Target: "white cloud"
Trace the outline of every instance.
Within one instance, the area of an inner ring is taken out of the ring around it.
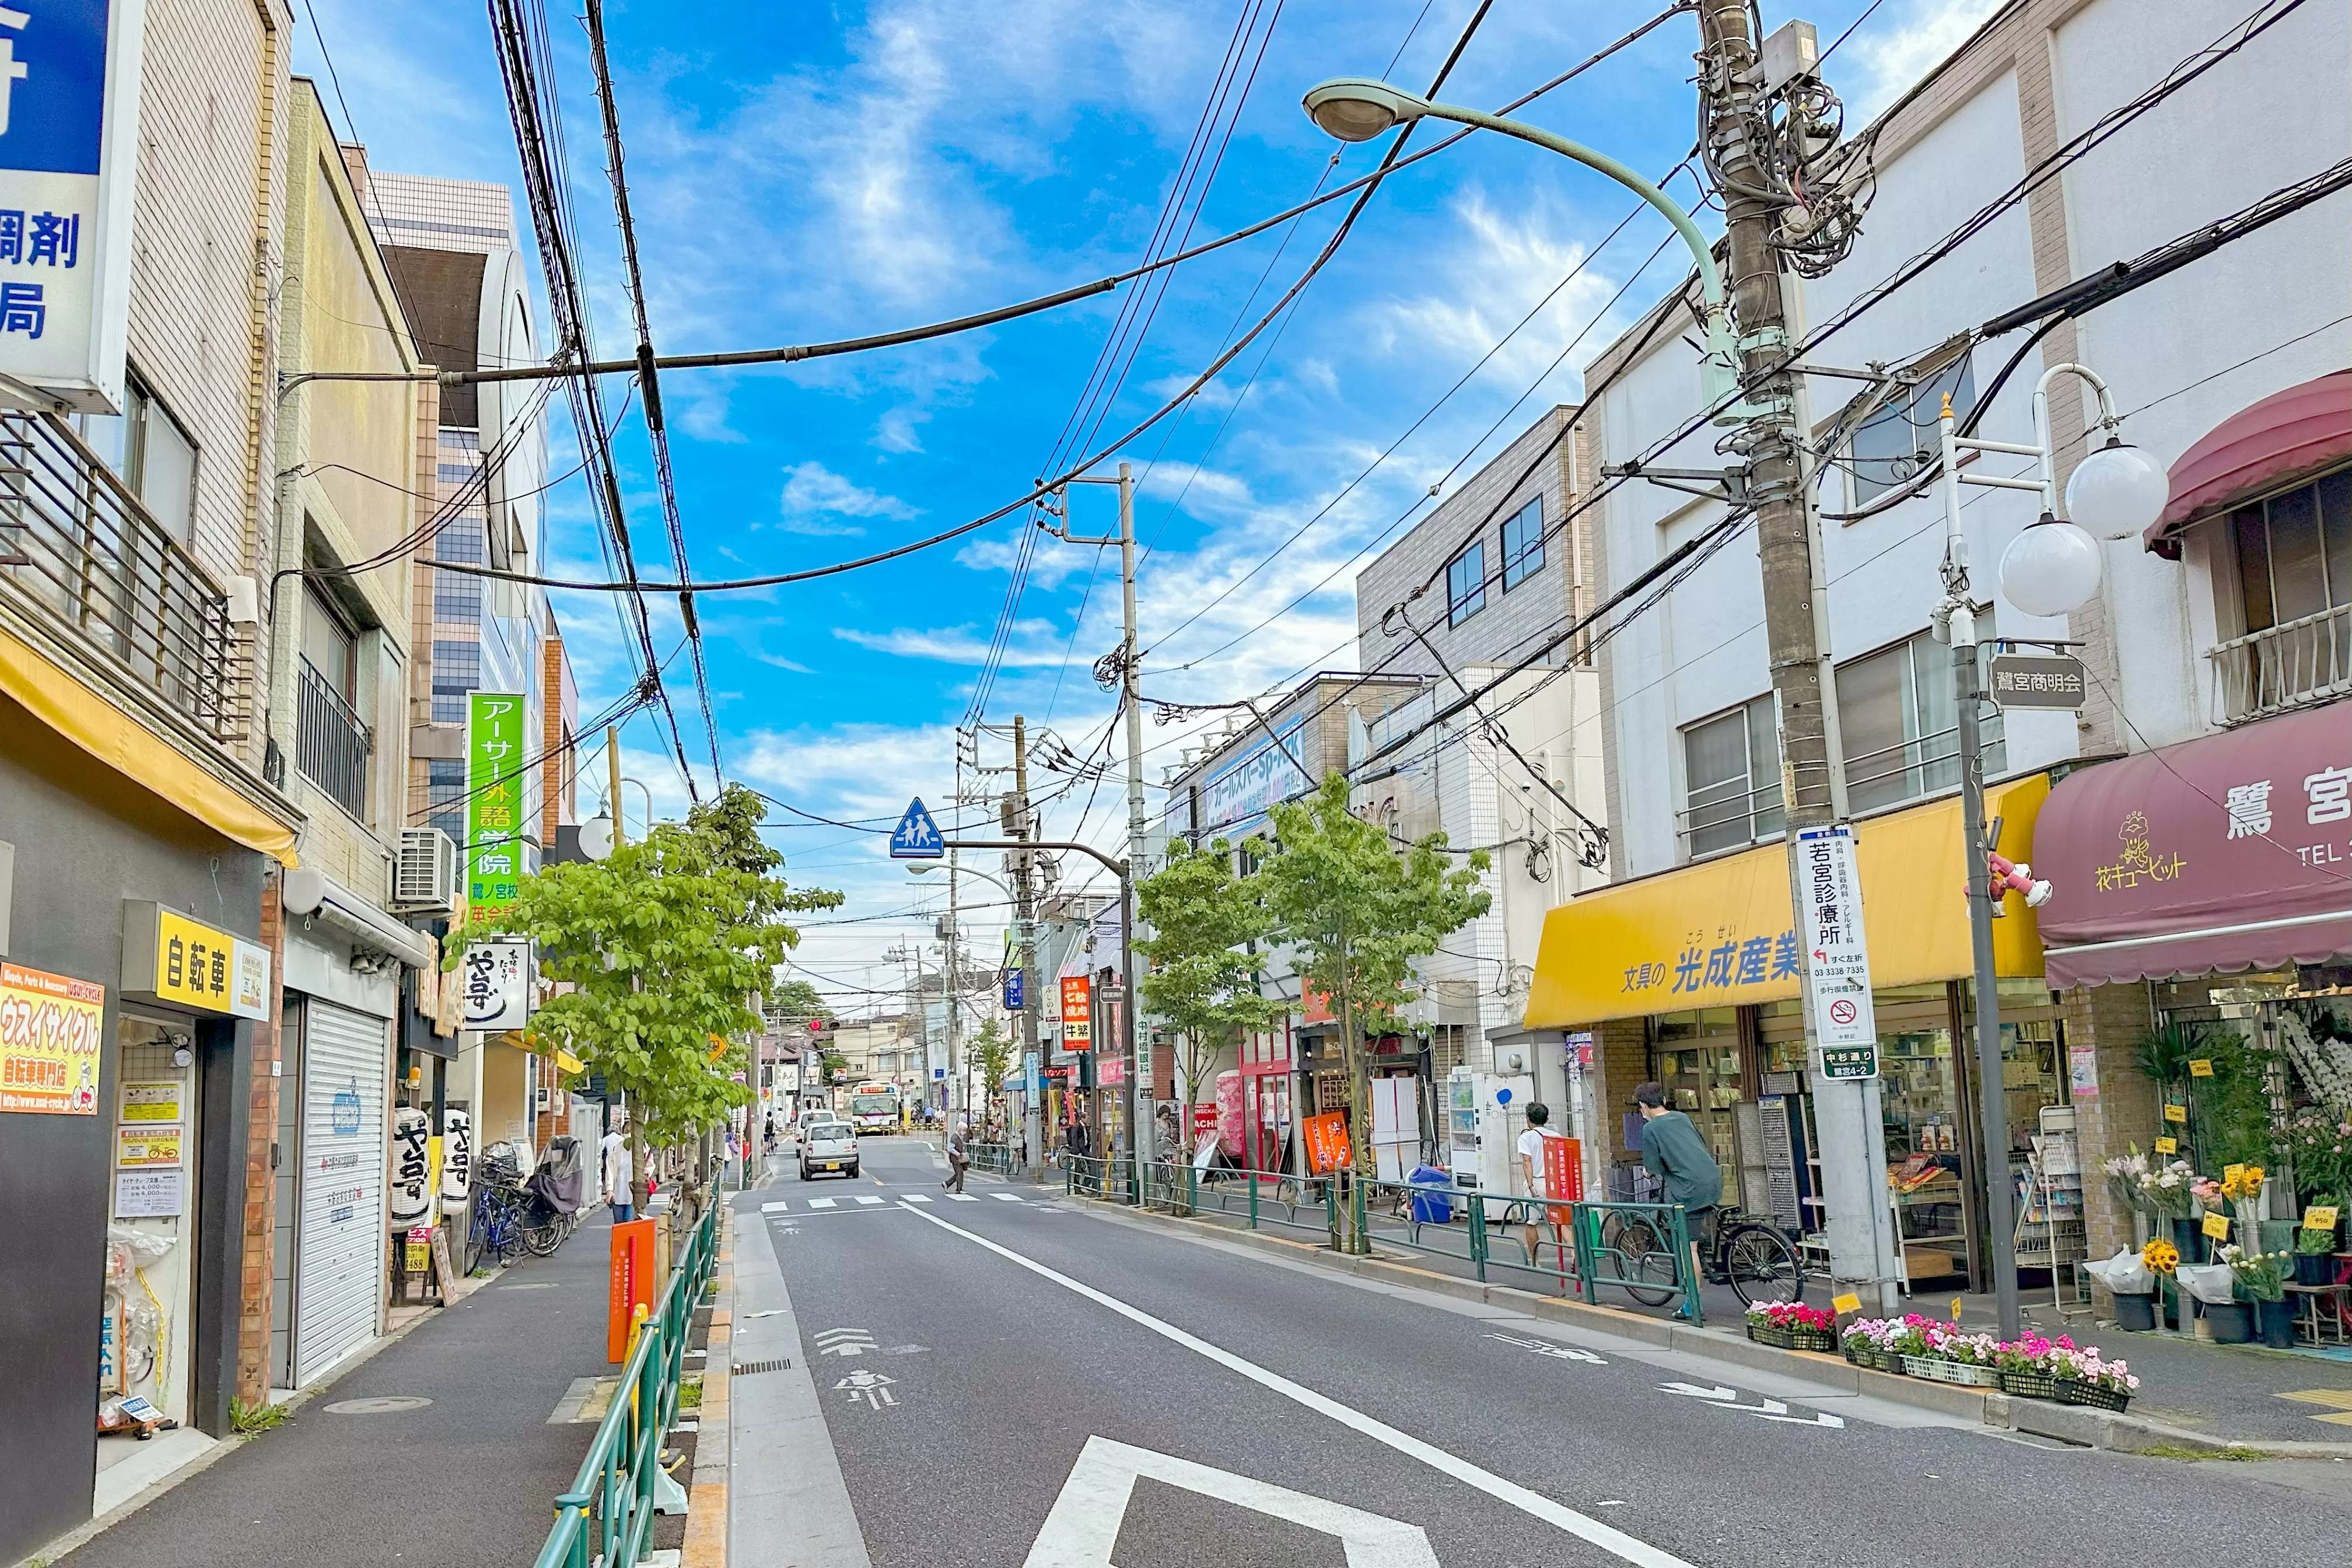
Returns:
[[[919,453],[924,449],[915,432],[915,426],[929,420],[930,416],[928,411],[904,407],[887,410],[877,422],[872,444],[887,451],[902,454]]]
[[[786,481],[781,496],[782,526],[788,531],[810,535],[863,535],[864,527],[836,521],[846,517],[908,520],[919,515],[919,510],[899,500],[857,485],[814,459],[785,469]]]
[[[835,637],[858,647],[897,657],[971,665],[981,665],[988,656],[990,638],[974,626],[969,625],[940,628],[919,629],[900,628],[880,633],[843,626],[834,627]],[[1065,662],[1067,633],[1045,618],[1016,621],[999,661],[1006,668],[1052,667]]]
[[[2000,5],[2000,0],[1913,0],[1899,18],[1884,26],[1858,31],[1842,53],[1853,58],[1866,72],[1862,90],[1850,94],[1850,124],[1857,128],[1876,116],[1970,37]]]

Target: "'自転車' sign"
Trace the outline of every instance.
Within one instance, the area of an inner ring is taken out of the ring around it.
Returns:
[[[19,0],[0,7],[0,375],[47,393],[80,412],[121,412],[130,276],[131,206],[137,160],[140,42],[143,28],[143,0]]]

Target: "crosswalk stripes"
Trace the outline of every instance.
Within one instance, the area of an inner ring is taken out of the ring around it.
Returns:
[[[779,1200],[763,1203],[761,1206],[761,1213],[767,1214],[789,1211],[789,1201]]]
[[[1001,1201],[1015,1203],[1020,1203],[1024,1201],[1019,1194],[1007,1192],[996,1192],[991,1195]]]
[[[963,1202],[975,1202],[980,1201],[979,1194],[950,1194],[949,1195],[951,1201]]]
[[[921,1204],[929,1204],[934,1201],[929,1194],[917,1193],[901,1194],[902,1201],[909,1203]]]
[[[835,1207],[838,1200],[832,1198],[813,1198],[808,1201],[808,1206],[814,1210],[828,1210]]]
[[[882,1205],[885,1201],[880,1195],[858,1195],[855,1200],[859,1204],[864,1205],[876,1206]]]

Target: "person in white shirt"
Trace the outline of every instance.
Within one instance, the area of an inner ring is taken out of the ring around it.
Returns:
[[[625,1223],[633,1219],[633,1160],[628,1142],[621,1125],[617,1122],[603,1140],[600,1146],[602,1179],[604,1199],[611,1206],[614,1223]]]
[[[1517,1140],[1517,1149],[1528,1195],[1538,1200],[1547,1197],[1545,1142],[1561,1136],[1549,1128],[1549,1109],[1542,1102],[1533,1102],[1526,1109],[1527,1126]],[[1530,1267],[1538,1261],[1542,1225],[1550,1223],[1556,1245],[1564,1246],[1560,1232],[1561,1209],[1548,1210],[1538,1205],[1530,1206],[1523,1244]]]

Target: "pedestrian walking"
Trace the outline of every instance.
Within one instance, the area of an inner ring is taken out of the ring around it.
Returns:
[[[1642,1133],[1643,1164],[1663,1181],[1662,1202],[1685,1207],[1692,1254],[1692,1280],[1700,1279],[1701,1239],[1715,1217],[1722,1193],[1722,1173],[1699,1131],[1685,1113],[1666,1107],[1664,1087],[1655,1081],[1640,1084],[1634,1093],[1635,1107],[1643,1120]]]
[[[1541,1226],[1550,1223],[1556,1245],[1561,1245],[1561,1226],[1558,1216],[1563,1211],[1555,1208],[1549,1211],[1541,1200],[1548,1197],[1545,1141],[1563,1135],[1549,1127],[1549,1109],[1543,1102],[1530,1102],[1526,1112],[1527,1126],[1517,1140],[1517,1150],[1528,1194],[1538,1202],[1531,1205],[1522,1243],[1530,1267],[1538,1262]]]
[[[600,1172],[604,1199],[610,1205],[614,1223],[626,1223],[634,1217],[633,1198],[633,1163],[631,1152],[621,1123],[617,1121],[600,1143]]]
[[[947,1135],[945,1151],[950,1168],[950,1176],[940,1184],[945,1191],[955,1194],[962,1194],[970,1162],[966,1131],[961,1125],[951,1126]]]

